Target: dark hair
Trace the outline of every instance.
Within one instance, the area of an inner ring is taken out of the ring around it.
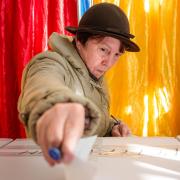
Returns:
[[[77,40],[80,41],[81,44],[84,45],[85,45],[85,44],[88,40],[90,38],[94,36],[92,33],[84,32],[78,32],[76,35]]]
[[[88,39],[92,38],[90,39],[97,39],[101,40],[106,36],[104,35],[94,34],[87,32],[77,32],[76,35],[77,40],[81,42],[80,43],[84,46],[88,40]],[[119,52],[120,52],[124,53],[125,49],[125,48],[123,44],[124,43],[121,43],[122,45],[119,50]],[[75,40],[73,40],[74,45],[75,44]]]

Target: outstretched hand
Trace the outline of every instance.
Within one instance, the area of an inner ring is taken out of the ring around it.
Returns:
[[[41,148],[44,156],[48,163],[52,166],[56,164],[61,162],[68,163],[73,160],[74,154],[74,149],[78,141],[82,135],[84,130],[84,126],[85,112],[84,108],[81,104],[75,103],[60,103],[55,105],[44,113],[37,122],[36,128],[37,136],[37,141]],[[62,157],[59,161],[56,161],[51,158],[48,153],[48,149],[54,147],[59,148],[61,149]]]

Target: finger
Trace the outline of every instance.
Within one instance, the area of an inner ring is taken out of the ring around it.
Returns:
[[[41,145],[42,152],[45,159],[49,164],[50,166],[54,166],[56,162],[50,157],[47,151],[47,146],[43,144],[44,145]]]
[[[61,146],[63,137],[63,133],[65,118],[60,118],[59,120],[57,116],[57,119],[54,120],[54,122],[52,122],[48,129],[48,132],[46,134],[47,138],[46,136],[48,142],[47,147],[47,153],[50,147],[51,148],[55,147],[60,149],[61,152]],[[58,163],[62,162],[62,158],[63,158],[62,156],[60,160],[52,160],[56,163]],[[63,157],[63,152],[62,155]]]
[[[43,155],[50,165],[53,165],[58,162],[58,163],[61,161],[57,161],[53,159],[50,157],[48,152],[49,148],[55,147],[59,147],[60,143],[61,143],[63,128],[63,119],[66,119],[63,117],[63,113],[61,116],[62,116],[61,120],[59,120],[58,111],[59,111],[58,107],[60,106],[53,106],[52,108],[45,112],[41,119],[37,121],[39,121],[37,128],[39,143],[42,149]]]
[[[45,112],[38,120],[36,124],[36,133],[37,143],[40,145],[42,141],[41,136],[42,138],[42,132],[44,127],[45,129],[45,127],[48,122],[46,119],[45,114]]]
[[[126,135],[129,136],[133,135],[132,134],[129,128]]]
[[[48,149],[46,150],[49,150],[49,148],[54,148],[52,147],[59,148],[61,152],[61,146],[64,134],[65,122],[67,119],[68,115],[66,107],[65,108],[64,104],[58,104],[60,105],[56,105],[54,109],[55,113],[54,111],[55,116],[53,116],[53,119],[52,119],[50,124],[49,125],[48,132],[46,133],[48,142]],[[54,160],[55,163],[59,163],[62,162],[63,156],[64,156],[62,152],[62,157],[58,160]]]
[[[117,125],[115,125],[112,130],[111,133],[112,136],[115,137],[121,137],[121,132],[120,134],[119,126]]]
[[[78,118],[74,117],[74,119],[69,119],[66,124],[64,131],[64,138],[62,146],[62,150],[64,155],[63,162],[65,163],[69,163],[74,157],[74,150],[77,143],[81,136],[82,136],[84,128],[84,116],[80,117],[80,115]]]
[[[41,146],[46,143],[45,134],[45,133],[47,130],[48,125],[49,121],[46,115],[46,113],[42,115],[37,122],[36,129],[37,137],[37,141],[40,146]]]
[[[46,136],[48,142],[48,146],[49,148],[52,147],[57,147],[57,148],[61,146],[61,144],[63,137],[63,132],[65,121],[65,117],[54,117],[56,118],[52,120],[49,124],[48,130],[46,134],[47,138]]]
[[[119,130],[122,136],[123,137],[124,137],[128,136],[130,131],[129,132],[129,128],[124,124],[122,122],[119,126]]]
[[[55,163],[49,156],[47,152],[47,149],[48,145],[47,141],[45,137],[46,137],[46,133],[49,121],[48,120],[46,116],[46,114],[44,114],[38,121],[36,128],[37,135],[37,139],[38,143],[40,146],[42,150],[42,152],[44,156],[44,157],[49,164],[49,165],[53,166]]]
[[[64,140],[62,145],[62,149],[64,156],[64,161],[65,163],[69,163],[74,157],[74,150],[76,145],[82,134],[81,132],[82,132],[81,128],[79,126],[78,128],[74,126],[74,128],[67,128],[65,129]]]

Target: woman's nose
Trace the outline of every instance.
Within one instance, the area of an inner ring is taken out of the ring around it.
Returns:
[[[112,64],[113,58],[109,56],[105,58],[103,58],[102,63],[102,65],[109,68]]]

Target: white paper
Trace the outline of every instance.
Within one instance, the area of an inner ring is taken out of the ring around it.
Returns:
[[[76,156],[72,163],[69,163],[71,164],[65,166],[64,168],[66,180],[92,180],[95,178],[96,172],[96,168],[91,163],[87,161],[89,154],[95,141],[97,136],[90,136],[92,137],[82,138],[81,138],[76,148],[75,152],[75,156]]]
[[[89,137],[81,138],[76,147],[75,152],[76,157],[77,157],[82,160],[87,160],[90,152],[91,152],[92,148],[92,147],[94,144],[97,138],[97,136],[91,136]]]

